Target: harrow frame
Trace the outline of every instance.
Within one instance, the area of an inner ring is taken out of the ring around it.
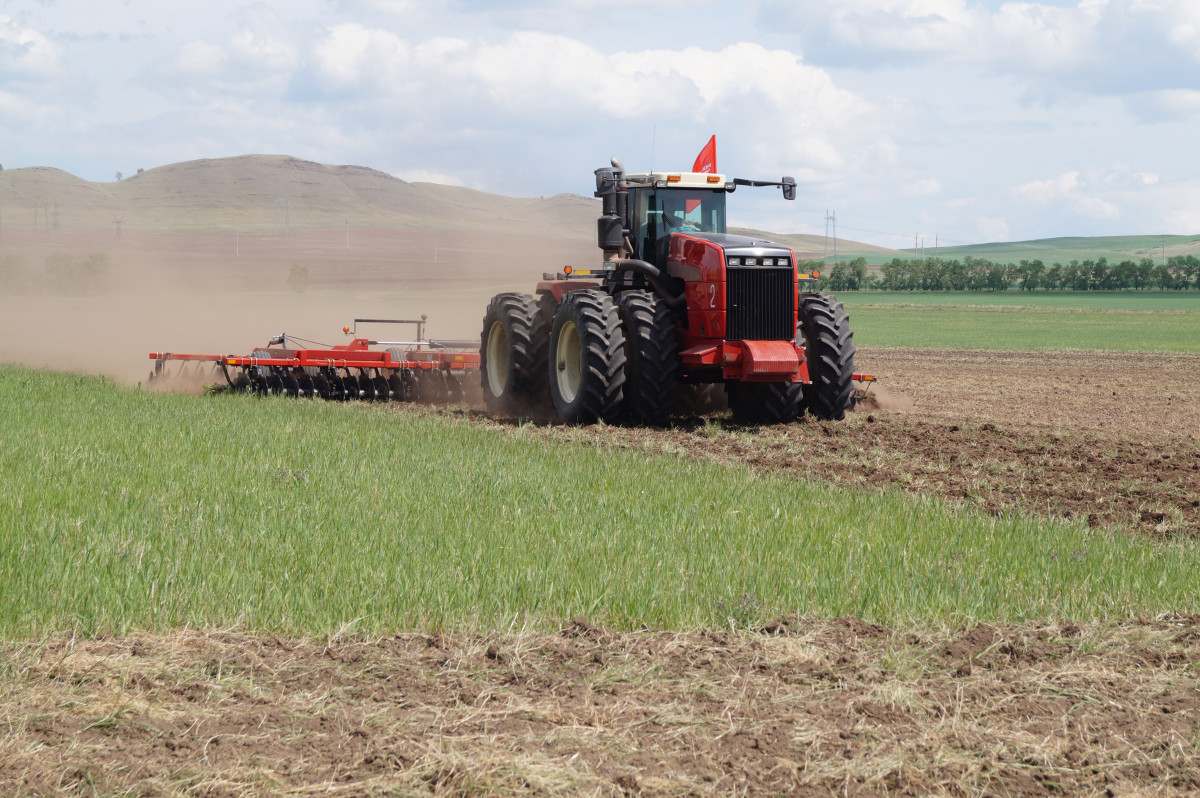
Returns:
[[[213,363],[220,372],[229,390],[267,395],[277,394],[330,399],[352,399],[408,401],[420,399],[457,401],[477,386],[469,376],[478,373],[480,358],[478,351],[469,349],[475,342],[425,339],[426,316],[419,319],[357,319],[342,328],[345,334],[354,336],[348,344],[290,349],[288,341],[317,343],[283,333],[249,354],[151,352],[148,357],[155,363],[149,379],[151,383],[164,379],[168,363]],[[396,324],[417,326],[415,340],[393,341],[371,339],[357,335],[359,324]]]

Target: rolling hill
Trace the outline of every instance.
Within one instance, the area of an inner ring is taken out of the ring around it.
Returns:
[[[38,260],[54,252],[108,252],[123,264],[139,262],[150,268],[229,274],[301,264],[322,276],[371,281],[395,276],[433,276],[455,268],[464,276],[507,282],[514,275],[554,268],[564,262],[586,264],[597,259],[593,236],[597,205],[594,199],[569,193],[537,198],[508,197],[461,187],[405,181],[378,170],[360,166],[322,164],[283,155],[248,155],[185,162],[149,169],[118,182],[90,182],[53,167],[31,167],[0,172],[0,240],[5,252]],[[1092,258],[1146,258],[1200,252],[1200,236],[1120,236],[989,243],[936,249],[936,256],[985,258],[1006,261],[1037,258],[1050,262]],[[750,228],[734,228],[734,232],[766,237],[794,247],[802,258],[821,258],[827,246],[820,235],[776,233]],[[871,265],[918,254],[839,238],[838,254],[845,258],[864,257]]]
[[[935,251],[926,250],[926,256],[934,254],[938,257],[956,258],[975,257],[998,261],[1012,261],[1039,259],[1049,263],[1103,258],[1117,260],[1149,258],[1159,260],[1164,256],[1189,255],[1200,255],[1200,236],[1166,235],[1138,236],[1065,237],[1013,242],[999,242],[940,248]],[[906,256],[916,256],[916,250],[902,250]]]

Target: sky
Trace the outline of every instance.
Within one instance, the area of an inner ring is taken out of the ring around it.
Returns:
[[[6,168],[50,164],[95,181],[175,161],[253,153],[282,153],[327,163],[368,165],[408,180],[426,180],[521,196],[591,193],[592,171],[616,155],[631,169],[686,169],[710,134],[717,134],[720,171],[740,177],[798,179],[798,200],[786,204],[775,189],[741,190],[731,197],[730,221],[785,232],[824,232],[826,211],[836,211],[839,236],[897,247],[1081,235],[1200,234],[1200,0],[746,0],[739,2],[656,0],[259,0],[0,0],[0,163]]]

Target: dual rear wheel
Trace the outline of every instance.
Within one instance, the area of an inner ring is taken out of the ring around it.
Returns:
[[[485,315],[481,344],[481,386],[488,411],[509,415],[545,415],[552,409],[557,417],[569,423],[615,422],[620,411],[625,379],[624,337],[616,307],[610,295],[601,291],[585,289],[568,293],[557,307],[522,294],[500,294],[493,298]]]

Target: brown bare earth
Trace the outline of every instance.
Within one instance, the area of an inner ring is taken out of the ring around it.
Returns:
[[[1200,535],[1200,385],[1181,376],[1200,373],[1200,356],[1123,353],[1022,353],[884,349],[862,351],[859,365],[881,379],[861,408],[839,423],[806,419],[789,426],[741,427],[720,416],[680,419],[669,429],[613,428],[521,427],[522,434],[705,458],[758,469],[870,488],[892,487],[971,503],[994,513],[1017,510],[1140,531],[1158,537]],[[481,423],[510,428],[514,422],[471,413]]]
[[[890,795],[1194,794],[1200,786],[1200,618],[1171,617],[1112,626],[980,626],[953,632],[900,633],[854,620],[780,621],[761,633],[611,634],[578,622],[556,634],[307,641],[222,633],[4,645],[1,655],[6,674],[0,693],[0,792],[41,794],[441,794],[686,795],[711,794]]]

